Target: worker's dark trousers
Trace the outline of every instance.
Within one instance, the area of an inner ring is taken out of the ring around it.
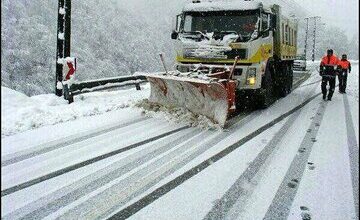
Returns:
[[[345,71],[340,73],[339,73],[338,77],[339,83],[339,91],[341,92],[345,92],[346,88],[347,80],[347,72]]]
[[[323,76],[322,79],[321,87],[323,96],[326,97],[327,93],[327,83],[329,82],[330,87],[328,95],[328,99],[329,98],[331,99],[335,90],[335,88],[336,78],[334,77],[327,76]]]

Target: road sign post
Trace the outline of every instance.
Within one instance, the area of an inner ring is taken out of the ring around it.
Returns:
[[[64,17],[65,13],[64,4],[64,0],[59,0],[58,3],[58,12],[57,33],[57,42],[56,63],[56,67],[55,88],[55,93],[58,97],[62,95],[62,91],[61,82],[62,82],[63,62],[62,60],[64,56]]]
[[[70,88],[74,80],[76,69],[76,58],[70,57],[66,57],[64,60],[63,76],[64,80],[63,82],[64,88],[64,99],[68,100],[69,102],[69,104],[73,102],[73,96],[70,90]]]

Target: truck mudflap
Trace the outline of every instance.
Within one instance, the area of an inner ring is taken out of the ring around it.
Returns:
[[[151,92],[149,100],[151,102],[163,105],[170,108],[177,107],[181,107],[186,109],[195,114],[203,115],[223,127],[225,126],[226,121],[230,114],[236,110],[235,96],[236,82],[233,80],[223,79],[216,77],[206,77],[206,79],[185,77],[166,74],[167,75],[153,74],[148,74],[146,75],[151,87]]]

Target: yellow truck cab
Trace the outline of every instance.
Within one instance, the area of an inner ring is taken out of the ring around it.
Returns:
[[[297,24],[295,20],[282,13],[280,5],[268,5],[255,1],[209,2],[194,1],[183,8],[182,13],[177,16],[175,29],[171,35],[172,39],[176,40],[176,69],[181,72],[187,72],[200,67],[211,73],[230,68],[234,62],[235,57],[240,57],[234,72],[234,77],[239,83],[237,87],[237,94],[256,99],[260,107],[267,107],[272,101],[275,96],[285,96],[291,91],[292,85],[293,62],[296,56],[297,46]]]

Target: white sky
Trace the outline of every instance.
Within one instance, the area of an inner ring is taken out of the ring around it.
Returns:
[[[298,4],[304,7],[312,16],[317,15],[322,17],[322,22],[336,26],[340,27],[345,30],[347,35],[351,38],[354,34],[358,35],[359,31],[359,0],[295,0]]]

